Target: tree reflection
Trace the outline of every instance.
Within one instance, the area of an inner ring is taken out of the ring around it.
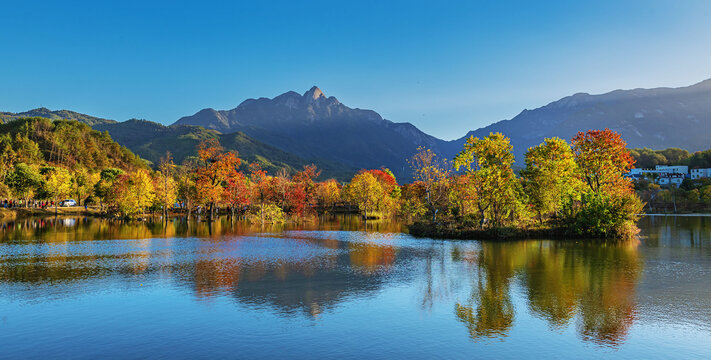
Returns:
[[[533,314],[545,320],[554,328],[562,328],[577,319],[577,329],[583,339],[604,345],[618,345],[624,340],[635,317],[635,291],[642,269],[636,243],[583,243],[540,241],[521,241],[501,243],[484,243],[476,259],[477,273],[470,301],[466,304],[457,304],[455,310],[457,318],[464,322],[473,338],[506,336],[514,323],[514,308],[510,296],[510,287],[515,274],[520,274],[521,282],[527,293],[528,307]],[[457,252],[458,259],[463,256]]]

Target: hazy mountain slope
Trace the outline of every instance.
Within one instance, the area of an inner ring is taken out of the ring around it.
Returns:
[[[557,136],[569,141],[578,131],[609,128],[620,133],[630,147],[646,147],[656,149],[679,147],[693,152],[711,147],[711,80],[705,81],[688,87],[623,90],[618,90],[599,95],[581,93],[566,97],[535,110],[525,110],[511,120],[504,120],[468,133],[465,137],[451,142],[447,156],[453,156],[469,136],[483,137],[492,132],[501,132],[510,137],[519,165],[523,164],[523,155],[528,148],[540,144],[545,137]]]
[[[228,134],[222,134],[215,130],[209,130],[199,126],[177,125],[168,127],[154,122],[133,119],[125,122],[98,125],[93,128],[102,131],[108,131],[112,138],[119,143],[127,147],[143,158],[156,164],[166,152],[170,151],[176,163],[181,163],[185,158],[196,155],[196,146],[203,140],[216,137],[227,150],[236,150],[241,158],[251,163],[258,162],[270,173],[275,173],[282,167],[292,171],[301,169],[305,165],[315,163],[323,170],[322,177],[335,177],[342,180],[349,178],[355,171],[355,169],[317,159],[308,160],[286,152],[258,141],[240,132]]]
[[[177,121],[175,125],[182,124],[197,125],[227,133],[241,131],[252,137],[288,152],[307,158],[323,158],[355,168],[377,168],[382,166],[389,167],[396,175],[404,180],[409,179],[411,174],[407,161],[420,144],[436,149],[445,142],[424,133],[409,123],[394,123],[384,119],[374,111],[350,108],[342,104],[334,97],[326,97],[319,88],[313,87],[302,95],[291,91],[273,98],[248,99],[232,110],[224,110],[204,109],[191,116],[183,117]]]
[[[115,123],[116,121],[91,116],[67,110],[59,110],[53,111],[46,108],[39,108],[20,113],[0,112],[0,122],[7,122],[15,119],[27,117],[41,117],[53,120],[66,119],[79,121],[91,126],[109,123]]]

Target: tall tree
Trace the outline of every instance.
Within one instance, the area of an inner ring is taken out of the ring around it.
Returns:
[[[423,147],[419,147],[417,152],[410,161],[414,174],[414,180],[422,182],[425,195],[425,201],[432,215],[432,223],[436,222],[436,216],[440,209],[446,207],[446,202],[448,193],[449,173],[449,165],[446,160],[438,158],[436,154],[429,149]]]
[[[524,182],[524,188],[530,202],[538,215],[539,221],[543,223],[543,216],[551,214],[557,215],[567,201],[580,200],[580,193],[582,186],[578,174],[578,169],[573,152],[565,140],[556,137],[545,139],[543,143],[529,149],[526,153],[526,169],[521,172]]]
[[[43,195],[48,198],[53,199],[55,207],[55,216],[57,213],[59,200],[69,195],[72,189],[72,178],[70,173],[66,169],[59,167],[52,167],[41,170],[44,176],[43,189]]]
[[[235,152],[225,152],[217,139],[212,138],[201,142],[198,146],[198,156],[200,160],[200,165],[197,170],[196,186],[198,193],[209,207],[210,215],[209,219],[213,220],[215,207],[222,198],[227,180],[233,176],[240,164],[240,160]]]
[[[316,184],[316,197],[319,208],[324,212],[329,211],[334,212],[336,203],[338,202],[341,196],[341,189],[338,182],[334,179],[330,179]]]
[[[157,183],[155,187],[157,197],[160,201],[163,214],[163,219],[167,218],[169,208],[175,202],[177,190],[177,186],[174,179],[176,168],[170,152],[167,152],[165,156],[161,157],[158,169],[159,170],[156,174]]]
[[[227,185],[225,189],[224,197],[231,210],[232,218],[233,220],[237,209],[241,209],[250,204],[250,196],[249,181],[242,172],[236,172],[227,179]]]
[[[99,200],[101,211],[103,211],[104,207],[104,203],[108,198],[111,193],[115,180],[121,175],[125,173],[123,170],[115,168],[108,168],[102,170],[99,176],[99,180],[94,186],[94,193]]]
[[[572,148],[575,155],[575,159],[581,171],[584,182],[592,192],[627,190],[631,190],[631,183],[622,177],[632,168],[634,161],[629,151],[626,147],[626,143],[619,134],[609,129],[603,130],[589,130],[585,132],[579,132],[572,140]]]
[[[315,180],[321,173],[314,164],[305,166],[301,171],[296,172],[292,178],[292,183],[293,183],[291,191],[292,195],[292,204],[295,208],[297,214],[303,217],[308,212],[312,211],[316,204],[316,185]]]
[[[140,169],[117,177],[111,189],[108,197],[108,201],[111,205],[125,216],[133,216],[140,213],[143,215],[147,207],[151,206],[155,198],[153,181],[147,171]]]
[[[519,184],[512,169],[514,158],[509,138],[500,133],[492,133],[482,139],[471,137],[466,141],[463,151],[458,154],[454,161],[457,170],[464,167],[471,182],[471,187],[475,192],[478,200],[477,205],[480,217],[480,227],[484,227],[489,221],[493,227],[501,227],[514,213],[518,204],[518,188]]]
[[[26,206],[28,200],[34,193],[42,183],[42,177],[36,169],[24,163],[17,163],[14,167],[6,176],[5,182],[12,191],[16,195],[23,199]]]
[[[378,210],[386,193],[381,184],[371,172],[362,172],[354,176],[354,177],[346,188],[346,198],[352,202],[358,204],[359,208],[363,213],[366,219],[368,218],[368,210],[373,211]]]
[[[76,197],[79,205],[81,205],[90,194],[94,188],[95,184],[99,181],[100,177],[99,173],[92,172],[87,169],[82,167],[73,172],[72,177],[72,192]]]
[[[270,178],[257,162],[255,162],[249,165],[250,175],[250,189],[251,203],[259,207],[259,219],[261,224],[265,224],[265,216],[266,206],[269,205],[274,190],[271,184]]]

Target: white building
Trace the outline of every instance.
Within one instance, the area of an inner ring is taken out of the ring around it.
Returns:
[[[688,166],[682,165],[676,165],[672,166],[666,165],[658,165],[653,169],[647,169],[637,168],[631,169],[627,176],[632,179],[641,179],[648,176],[655,179],[656,183],[660,185],[674,185],[678,187],[689,174]]]
[[[662,165],[658,165],[653,169],[635,168],[631,169],[627,175],[630,177],[637,178],[642,177],[646,175],[650,175],[655,174],[659,177],[672,174],[681,174],[685,176],[689,173],[688,166],[683,165],[673,166]]]
[[[683,174],[676,173],[672,174],[667,174],[659,175],[661,176],[657,179],[657,183],[660,185],[673,185],[677,187],[679,187],[682,183],[685,177],[685,175]]]
[[[683,174],[685,175],[689,173],[689,171],[688,166],[682,165],[672,166],[662,165],[658,165],[654,168],[660,175],[663,174]]]
[[[691,179],[711,178],[711,168],[703,168],[699,169],[691,169],[690,175]]]

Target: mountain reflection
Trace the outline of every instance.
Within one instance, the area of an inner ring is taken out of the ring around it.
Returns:
[[[298,231],[291,231],[289,226],[265,227],[230,221],[226,218],[211,223],[184,220],[136,222],[111,221],[79,217],[73,218],[28,219],[0,225],[0,281],[11,284],[68,285],[56,290],[59,297],[76,290],[77,283],[117,277],[121,281],[143,281],[146,277],[171,278],[180,288],[190,288],[198,299],[206,300],[218,296],[231,296],[241,303],[271,307],[281,313],[292,314],[299,312],[315,316],[349,296],[366,294],[381,287],[396,258],[408,259],[408,252],[398,252],[392,243],[392,234],[401,232],[401,225],[394,223],[369,221],[366,225],[356,217],[334,218],[295,227]],[[349,242],[338,239],[344,234],[351,234]],[[32,298],[33,291],[30,287],[25,294]],[[38,287],[36,292],[53,290]],[[361,230],[346,233],[339,230]]]
[[[573,325],[582,339],[598,344],[616,346],[624,341],[636,316],[636,290],[644,265],[635,243],[590,243],[535,240],[511,242],[456,242],[420,240],[401,234],[401,225],[387,222],[362,223],[360,219],[344,217],[312,222],[302,226],[263,227],[222,219],[213,223],[175,219],[170,221],[124,222],[75,217],[55,219],[30,219],[0,224],[0,288],[5,296],[31,300],[67,297],[112,287],[127,289],[159,283],[188,294],[198,301],[225,299],[253,309],[267,309],[283,316],[303,316],[313,318],[353,299],[378,295],[379,291],[401,285],[422,283],[422,297],[415,300],[415,306],[427,310],[439,303],[455,304],[452,316],[463,323],[472,339],[505,338],[516,325],[517,317],[526,310],[547,323],[555,333]],[[699,235],[689,234],[693,245]],[[658,241],[656,234],[649,234],[650,241]],[[658,231],[668,231],[672,227],[665,225]]]
[[[467,327],[472,338],[507,336],[514,323],[514,307],[511,297],[511,284],[517,277],[527,296],[528,307],[533,314],[545,320],[554,328],[562,328],[574,320],[581,338],[600,344],[616,345],[622,342],[635,318],[635,302],[636,288],[643,266],[637,251],[637,244],[627,243],[583,243],[540,241],[522,241],[518,242],[484,243],[476,256],[467,260],[475,263],[478,271],[473,277],[472,295],[466,303],[457,303],[455,309],[456,315]],[[458,259],[463,256],[459,251],[452,256]]]

